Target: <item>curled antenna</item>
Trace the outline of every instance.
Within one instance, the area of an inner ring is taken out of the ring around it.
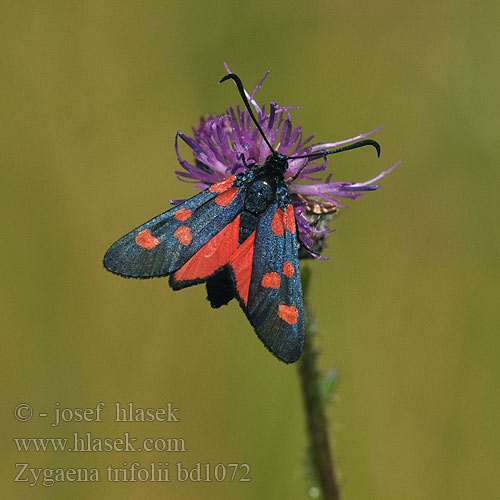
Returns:
[[[380,145],[375,141],[370,139],[366,139],[336,149],[296,156],[290,156],[282,155],[287,159],[296,159],[309,158],[313,159],[324,158],[329,155],[341,152],[366,146],[372,146],[376,149],[378,157],[380,157],[381,149]],[[235,74],[231,73],[231,74],[226,75],[221,79],[219,83],[232,79],[235,82],[246,108],[253,121],[260,132],[264,140],[274,155],[276,152],[265,135],[252,110],[246,95],[241,79]],[[295,178],[305,166],[305,164],[294,177]]]
[[[313,158],[320,158],[325,157],[328,155],[337,153],[366,146],[372,146],[376,149],[378,158],[381,153],[381,148],[378,142],[368,139],[366,140],[362,140],[352,144],[338,148],[334,150],[329,150],[316,153],[312,153],[307,155],[293,156],[287,158],[290,159]]]
[[[247,99],[241,79],[235,74],[232,73],[225,76],[221,79],[219,83],[221,83],[229,79],[231,79],[236,83],[237,87],[245,105],[245,106],[251,117],[261,134],[266,143],[272,152],[272,153],[276,153],[274,149],[271,145],[264,133],[253,112],[250,106],[248,99]]]
[[[287,157],[287,159],[296,159],[307,158],[311,159],[326,158],[328,155],[337,153],[366,146],[372,146],[376,149],[378,158],[380,157],[381,149],[380,145],[374,140],[366,139],[368,140],[362,140],[349,145],[338,148],[333,150],[329,150],[310,154],[297,156]],[[290,180],[292,182],[299,176],[303,169],[307,166],[307,161],[295,174]]]

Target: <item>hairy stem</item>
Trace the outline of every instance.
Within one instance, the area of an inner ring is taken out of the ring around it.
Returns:
[[[329,441],[328,428],[328,423],[321,391],[321,379],[318,367],[318,351],[315,345],[317,334],[313,316],[308,301],[308,294],[310,282],[310,268],[304,267],[301,272],[303,292],[305,320],[305,343],[303,352],[297,366],[303,397],[309,445],[309,450],[313,468],[322,493],[323,500],[340,500],[340,493]]]

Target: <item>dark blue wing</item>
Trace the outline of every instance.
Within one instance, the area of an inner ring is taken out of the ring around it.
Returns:
[[[110,247],[104,258],[104,266],[110,271],[125,277],[146,278],[165,276],[170,274],[182,267],[194,254],[237,217],[242,208],[244,196],[244,185],[239,187],[238,176],[231,176],[203,191],[191,198],[140,226],[121,238]]]
[[[304,319],[302,291],[298,255],[295,216],[291,203],[283,211],[276,202],[270,206],[260,219],[255,233],[246,240],[230,261],[230,270],[235,282],[241,306],[258,335],[268,349],[281,360],[291,364],[299,358],[303,348],[304,338]]]

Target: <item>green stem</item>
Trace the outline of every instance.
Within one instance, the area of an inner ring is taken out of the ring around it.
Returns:
[[[301,272],[303,293],[305,321],[305,342],[303,352],[297,366],[302,389],[308,436],[310,454],[322,494],[323,500],[340,500],[340,493],[332,455],[330,449],[328,430],[328,424],[321,392],[321,381],[318,366],[318,351],[315,345],[317,331],[308,301],[308,294],[310,282],[310,268],[304,267]]]

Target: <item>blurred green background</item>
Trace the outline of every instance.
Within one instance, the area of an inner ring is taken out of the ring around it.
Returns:
[[[218,86],[225,60],[251,89],[269,68],[272,72],[258,96],[260,104],[274,99],[284,105],[300,105],[292,120],[321,141],[339,140],[385,125],[375,137],[383,146],[380,160],[365,149],[334,157],[328,163],[336,179],[363,181],[402,159],[404,164],[382,182],[384,188],[354,203],[336,221],[326,254],[331,262],[313,262],[312,298],[319,328],[323,368],[337,367],[340,372],[339,397],[331,412],[334,450],[345,500],[500,499],[498,287],[499,81],[499,2],[290,2],[24,2],[2,3],[1,57],[2,265],[1,295],[2,361],[2,498],[45,499],[306,499],[304,420],[295,367],[280,363],[263,348],[235,302],[223,310],[211,311],[201,286],[173,294],[166,280],[137,281],[120,279],[104,271],[100,260],[110,244],[125,232],[169,207],[169,199],[191,196],[193,186],[177,182],[172,172],[177,166],[173,143],[176,130],[190,131],[202,115],[240,103],[233,86]],[[30,467],[103,467],[136,461],[193,464],[239,462],[251,465],[251,482],[155,483],[66,483],[48,487],[14,483],[15,463],[30,463]],[[17,453],[12,436],[67,436],[76,431],[115,438],[127,431],[135,436],[183,437],[186,453]],[[54,429],[41,417],[25,423],[15,421],[12,408],[23,401],[50,415],[57,401],[61,407],[93,407],[101,400],[108,404],[103,423],[65,423]],[[110,406],[117,401],[143,407],[163,407],[168,400],[180,409],[180,423],[113,423]]]

